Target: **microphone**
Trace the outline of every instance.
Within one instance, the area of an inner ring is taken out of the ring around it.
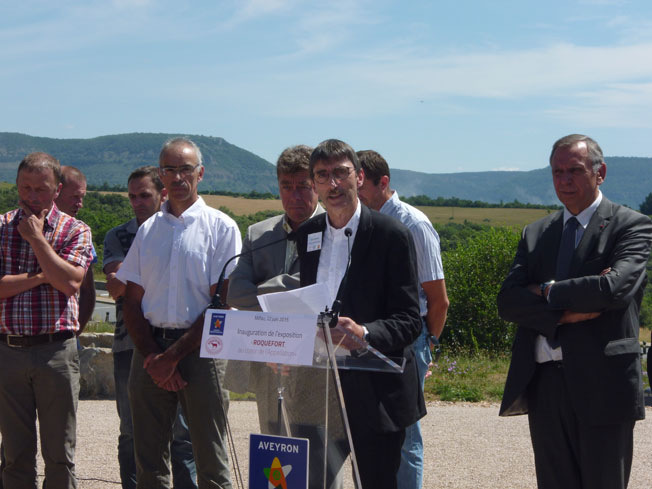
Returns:
[[[226,302],[222,301],[220,293],[225,277],[226,268],[233,260],[242,256],[248,254],[284,241],[296,241],[298,235],[294,230],[286,235],[287,236],[237,254],[227,260],[222,269],[218,281],[216,291],[211,301],[209,308],[218,309],[223,309],[227,307]]]
[[[345,236],[347,237],[348,255],[347,264],[343,278],[338,289],[338,298],[335,299],[332,305],[331,310],[332,315],[329,323],[329,327],[333,328],[337,325],[340,311],[341,311],[342,303],[339,298],[340,294],[344,289],[348,278],[348,274],[351,262],[351,246],[350,237],[352,236],[352,232],[351,228],[347,227],[344,231]]]

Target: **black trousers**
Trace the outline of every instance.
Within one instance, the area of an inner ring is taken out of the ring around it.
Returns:
[[[528,414],[531,437],[534,451],[538,489],[626,489],[630,474],[633,451],[634,420],[618,424],[598,426],[590,425],[579,417],[572,407],[567,384],[561,362],[548,362],[537,366],[536,374],[528,389]]]
[[[397,432],[383,433],[372,430],[362,420],[352,421],[349,417],[352,438],[362,485],[362,489],[397,489],[397,474],[401,459],[401,448],[406,435],[404,429]]]

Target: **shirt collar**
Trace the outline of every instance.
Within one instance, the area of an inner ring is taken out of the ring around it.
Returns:
[[[586,228],[591,218],[597,209],[600,204],[602,200],[602,194],[600,190],[598,190],[598,195],[592,204],[575,216],[582,228]],[[574,215],[566,208],[564,208],[564,225]]]
[[[169,200],[163,203],[161,210],[166,218],[172,222],[178,222],[186,225],[190,224],[200,217],[206,204],[200,195],[197,200],[178,217],[177,217],[170,213],[169,206]]]
[[[47,227],[51,229],[55,229],[58,219],[61,214],[61,212],[53,201],[52,207],[46,215],[44,222],[44,227]],[[22,208],[19,208],[15,219],[19,220],[26,214]]]
[[[136,234],[137,231],[139,226],[138,223],[137,218],[133,218],[132,220],[128,221],[126,228],[126,231],[132,234]]]
[[[282,224],[283,228],[288,234],[292,232],[293,231],[289,223],[288,219],[287,214],[284,214],[283,217]],[[318,203],[312,214],[306,221],[316,216],[320,207]],[[302,224],[304,223],[300,223],[300,225]]]
[[[398,194],[396,190],[392,190],[392,194],[390,198],[383,204],[379,210],[379,212],[383,213],[383,210],[387,210],[392,207],[395,207],[399,202],[399,198]]]

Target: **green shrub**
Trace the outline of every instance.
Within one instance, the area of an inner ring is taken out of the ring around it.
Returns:
[[[442,341],[456,348],[473,352],[483,351],[506,352],[511,347],[516,326],[501,319],[498,315],[496,303],[497,294],[513,260],[520,235],[508,228],[491,228],[473,235],[455,248],[442,254],[443,263],[446,279],[447,290],[450,302],[447,324],[442,336]]]
[[[474,354],[447,351],[431,369],[431,375],[426,380],[424,391],[427,399],[439,399],[443,401],[459,401],[472,402],[487,401],[496,402],[502,398],[504,386],[510,358],[505,354],[490,354],[485,352]]]

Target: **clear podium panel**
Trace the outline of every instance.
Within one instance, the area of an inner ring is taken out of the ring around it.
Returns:
[[[262,434],[303,438],[309,440],[308,477],[310,489],[332,489],[360,487],[359,477],[340,380],[340,369],[368,370],[401,375],[406,361],[402,358],[389,358],[360,339],[350,335],[338,328],[330,328],[328,319],[320,314],[316,321],[311,365],[300,366],[272,362],[237,360],[229,359],[224,384],[226,388],[235,392],[254,394],[257,423],[246,425],[244,432],[239,432],[238,421],[229,414],[231,429],[238,438],[247,436],[254,430]],[[234,467],[239,466],[240,471],[248,466],[242,459],[247,456],[247,451],[237,450],[232,456]],[[209,335],[216,330],[216,326],[207,323],[205,331],[208,337],[203,340],[216,342],[216,338]],[[227,310],[223,325],[238,320],[238,315],[229,315]],[[225,343],[229,340],[226,333],[218,340]],[[258,341],[256,345],[272,343]]]
[[[255,432],[266,434],[309,439],[309,488],[332,488],[353,487],[350,481],[354,470],[351,466],[350,443],[345,426],[336,382],[331,369],[270,364],[258,362],[230,361],[227,367],[225,386],[243,391],[243,384],[235,385],[234,379],[241,383],[243,371],[248,370],[248,384],[246,390],[255,396],[255,408],[257,423],[248,427]],[[239,450],[238,457],[247,454]],[[240,433],[241,438],[249,433]]]

